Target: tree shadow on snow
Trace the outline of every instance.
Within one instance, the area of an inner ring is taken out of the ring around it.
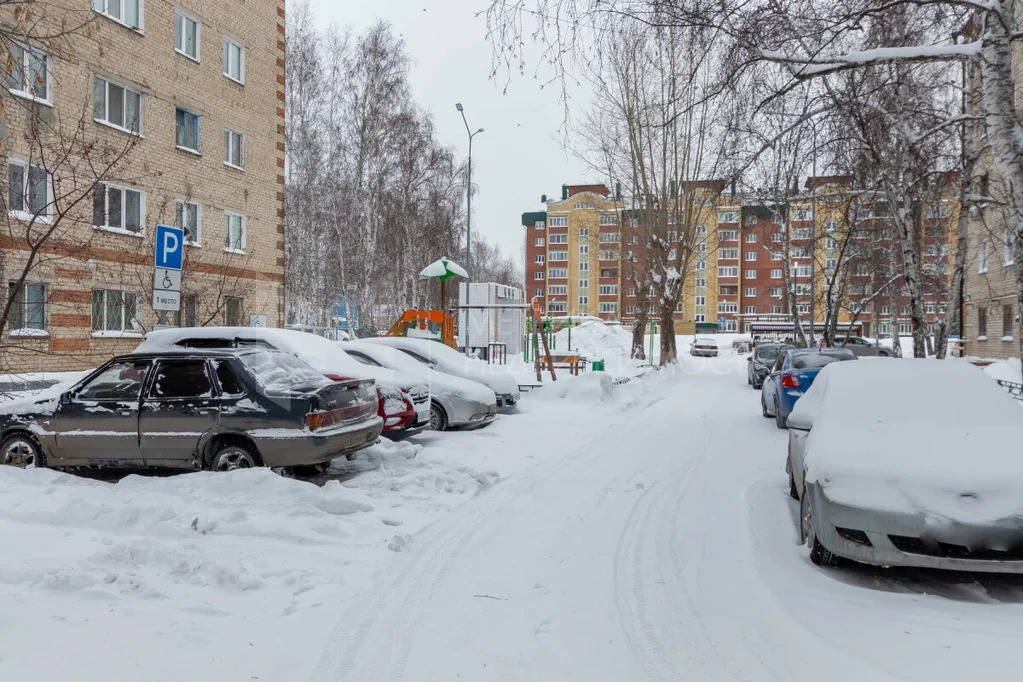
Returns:
[[[885,568],[845,560],[837,567],[813,567],[823,575],[854,587],[882,592],[927,595],[956,601],[991,604],[1001,603],[1012,604],[1023,603],[1023,575],[967,572],[917,568]],[[794,529],[798,529],[799,504],[787,497],[788,506]]]

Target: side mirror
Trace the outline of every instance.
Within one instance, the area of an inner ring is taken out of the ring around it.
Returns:
[[[788,428],[801,431],[811,431],[813,424],[813,418],[802,412],[795,411],[788,416],[787,423]]]
[[[747,357],[747,362],[750,362],[750,364],[753,360],[753,356],[751,355]]]
[[[65,392],[60,395],[59,401],[61,405],[70,405],[72,401],[72,394],[69,392]]]

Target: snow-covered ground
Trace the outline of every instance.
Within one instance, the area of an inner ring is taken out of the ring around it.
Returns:
[[[759,395],[745,384],[746,360],[729,352],[714,360],[683,356],[679,366],[613,386],[609,374],[589,373],[525,394],[516,414],[503,415],[487,430],[421,435],[413,443],[380,445],[334,471],[345,479],[320,487],[258,471],[123,479],[118,484],[48,471],[0,469],[0,680],[189,680],[193,681],[394,680],[845,680],[854,681],[1017,680],[1023,665],[1023,579],[812,565],[797,541],[795,503],[786,496],[785,433],[760,416]]]

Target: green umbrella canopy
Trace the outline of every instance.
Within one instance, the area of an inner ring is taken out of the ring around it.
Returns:
[[[441,258],[424,268],[419,275],[419,279],[436,279],[442,282],[456,276],[468,278],[468,274],[465,269],[456,263],[445,258]]]

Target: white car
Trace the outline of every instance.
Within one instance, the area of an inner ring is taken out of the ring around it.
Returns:
[[[690,347],[690,354],[695,357],[718,357],[718,348],[717,343],[714,339],[705,337],[699,337],[694,340]]]
[[[339,381],[351,378],[370,378],[376,381],[380,399],[381,415],[385,420],[384,435],[391,438],[405,437],[426,429],[430,422],[429,390],[421,381],[410,375],[384,368],[367,366],[348,356],[340,343],[309,333],[295,330],[252,327],[196,327],[164,329],[149,332],[137,351],[144,351],[170,346],[198,348],[211,348],[259,346],[281,350],[297,356],[332,380]]]
[[[483,384],[493,390],[497,397],[498,408],[508,407],[517,403],[520,396],[517,382],[510,374],[477,359],[469,357],[437,341],[399,337],[381,337],[366,340],[372,343],[387,345],[400,350],[426,365],[442,372]]]
[[[981,370],[961,360],[905,360],[886,362],[837,362],[824,367],[788,417],[789,439],[787,466],[791,495],[800,499],[800,530],[814,564],[833,564],[842,558],[882,566],[907,566],[954,570],[1023,573],[1023,460],[1018,449],[1023,439],[1023,408]]]
[[[497,405],[495,392],[487,386],[433,369],[400,350],[383,344],[360,341],[354,341],[343,344],[350,356],[369,365],[375,365],[401,371],[415,377],[429,386],[431,401],[431,427],[435,430],[444,430],[449,427],[482,426],[491,423],[496,417]]]

